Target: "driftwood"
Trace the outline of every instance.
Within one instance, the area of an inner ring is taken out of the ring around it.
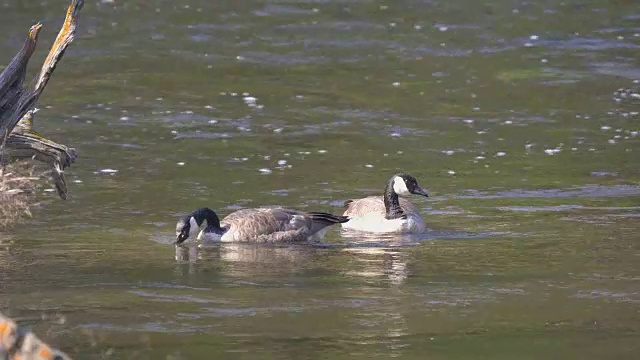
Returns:
[[[37,134],[31,127],[34,115],[37,109],[33,109],[28,112],[13,130],[6,140],[4,154],[5,162],[14,161],[20,159],[34,159],[45,163],[49,165],[51,169],[50,173],[59,195],[62,199],[66,199],[67,190],[66,181],[63,170],[68,167],[76,160],[77,156],[76,150],[43,137]]]
[[[70,360],[69,356],[51,347],[45,343],[30,331],[20,327],[11,319],[0,314],[0,359],[17,360]]]
[[[72,0],[68,8],[64,23],[44,63],[38,76],[34,80],[35,85],[31,87],[25,87],[24,82],[28,63],[35,50],[38,36],[42,25],[38,23],[30,28],[29,34],[22,47],[9,64],[0,74],[0,142],[5,141],[4,152],[0,154],[0,163],[6,163],[21,159],[36,159],[49,165],[52,177],[59,195],[62,199],[66,199],[67,193],[67,188],[63,170],[73,163],[77,157],[76,150],[47,139],[37,134],[34,129],[33,122],[34,115],[37,110],[35,106],[57,65],[68,46],[74,40],[78,14],[83,5],[84,1],[80,0]]]

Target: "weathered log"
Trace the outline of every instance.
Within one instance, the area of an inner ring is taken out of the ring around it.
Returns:
[[[4,158],[13,161],[18,159],[31,158],[47,163],[51,169],[51,173],[60,197],[65,200],[67,191],[63,170],[74,162],[77,157],[77,153],[74,149],[47,139],[37,134],[33,128],[33,116],[37,110],[34,107],[67,47],[74,40],[78,14],[83,5],[84,0],[72,0],[68,8],[64,23],[35,81],[35,85],[31,88],[24,86],[24,82],[28,63],[35,50],[38,35],[42,25],[38,23],[30,28],[28,37],[20,50],[5,69],[0,74],[0,138],[6,140]]]
[[[63,170],[71,165],[77,159],[77,152],[74,148],[70,148],[65,145],[54,142],[39,135],[32,129],[33,117],[37,109],[34,109],[26,114],[6,140],[5,147],[4,157],[10,161],[14,161],[20,159],[34,159],[48,164],[50,168],[50,174],[52,178],[58,194],[61,199],[66,199],[67,190],[66,181]]]
[[[9,65],[0,75],[0,113],[0,134],[9,134],[27,112],[34,107],[57,65],[69,44],[73,41],[75,34],[77,17],[84,2],[83,0],[73,0],[68,8],[67,14],[63,25],[42,67],[39,75],[36,79],[36,84],[32,90],[25,89],[23,85],[27,66],[31,56],[34,52],[41,24],[37,24],[31,27],[28,37],[23,47],[13,59]]]

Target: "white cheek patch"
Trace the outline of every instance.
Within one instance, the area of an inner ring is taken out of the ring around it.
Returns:
[[[199,229],[199,227],[194,217],[190,217],[189,221],[190,225],[190,229],[189,236],[195,236],[197,233]]]
[[[394,192],[399,195],[406,196],[406,195],[410,195],[410,193],[403,178],[399,177],[395,177],[394,179],[393,188]]]

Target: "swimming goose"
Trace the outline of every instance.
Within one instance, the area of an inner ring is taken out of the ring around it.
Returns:
[[[278,207],[256,208],[239,210],[227,215],[221,222],[216,213],[208,208],[200,208],[179,220],[176,227],[176,244],[180,244],[190,237],[195,235],[206,220],[206,227],[198,234],[197,239],[204,241],[239,242],[253,242],[257,243],[270,242],[283,242],[316,241],[322,238],[327,227],[334,224],[347,222],[349,217],[320,212],[305,212]]]
[[[420,233],[425,231],[426,225],[417,208],[407,199],[401,198],[397,195],[405,196],[415,194],[429,197],[428,193],[420,187],[414,177],[405,173],[400,173],[393,176],[389,181],[382,196],[374,196],[358,199],[347,200],[344,204],[345,210],[343,215],[350,218],[349,222],[342,224],[342,228],[379,233]]]

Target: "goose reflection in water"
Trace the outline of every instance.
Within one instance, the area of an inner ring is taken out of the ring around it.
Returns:
[[[373,280],[376,279],[386,279],[393,284],[400,284],[404,282],[410,274],[409,259],[409,255],[408,251],[412,246],[417,244],[411,236],[402,234],[369,234],[357,231],[349,230],[343,230],[342,233],[343,238],[352,240],[347,247],[343,248],[343,252],[352,255],[358,265],[347,270],[347,274],[366,278]]]
[[[189,273],[214,267],[224,274],[248,279],[268,275],[289,274],[321,269],[324,273],[329,272],[374,281],[383,280],[395,284],[402,284],[409,275],[409,258],[407,238],[401,235],[375,236],[375,243],[368,239],[363,239],[361,234],[353,242],[294,245],[250,244],[232,243],[218,244],[193,244],[175,247],[175,259],[178,263],[189,264]]]
[[[260,244],[227,243],[214,245],[206,244],[191,244],[187,246],[175,246],[175,260],[179,263],[198,264],[203,268],[210,266],[218,266],[225,275],[247,278],[259,276],[281,274],[290,274],[322,266],[319,262],[330,250],[324,248],[307,245],[282,245]]]

